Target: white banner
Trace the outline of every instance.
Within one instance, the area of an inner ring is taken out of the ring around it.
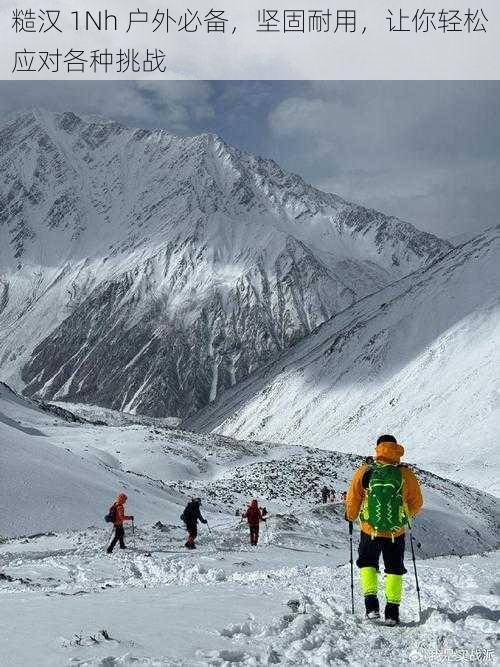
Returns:
[[[40,79],[287,79],[497,79],[500,65],[500,3],[496,0],[429,0],[425,3],[391,0],[348,0],[344,2],[285,0],[45,0],[2,1],[0,13],[0,78],[21,80]]]

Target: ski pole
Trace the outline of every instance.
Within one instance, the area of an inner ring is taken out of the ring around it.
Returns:
[[[422,613],[421,606],[421,601],[419,584],[417,571],[415,553],[414,549],[412,529],[411,530],[411,525],[408,521],[408,526],[409,530],[411,550],[413,563],[417,594],[418,599],[419,613],[419,621],[420,623]]]
[[[354,614],[354,586],[353,563],[353,522],[349,520],[349,526],[350,548],[350,560],[351,582],[351,606],[352,614]]]

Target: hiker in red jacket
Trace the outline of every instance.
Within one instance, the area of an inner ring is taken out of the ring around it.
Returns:
[[[261,510],[258,506],[258,502],[254,498],[250,504],[243,516],[247,519],[250,531],[250,539],[251,545],[255,546],[258,544],[259,532],[259,526],[261,521],[266,521]]]
[[[126,549],[124,541],[124,529],[123,525],[124,521],[133,521],[135,516],[126,516],[124,510],[124,505],[127,500],[127,495],[123,493],[120,493],[110,510],[110,514],[115,528],[115,533],[112,541],[107,549],[107,553],[111,554],[118,541],[120,544],[120,549]]]

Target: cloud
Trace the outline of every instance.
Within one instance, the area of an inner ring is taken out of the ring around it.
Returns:
[[[213,116],[214,110],[211,99],[213,86],[207,82],[185,81],[166,82],[128,81],[124,82],[0,82],[0,115],[5,117],[27,108],[40,107],[55,111],[73,110],[77,113],[89,113],[116,120],[129,124],[148,127],[158,126],[167,128],[174,132],[188,133],[192,131],[192,126],[208,120]]]
[[[37,106],[59,111],[73,110],[78,113],[91,113],[133,126],[160,127],[181,134],[215,132],[236,146],[275,160],[285,168],[303,176],[306,181],[352,200],[408,220],[421,228],[446,236],[464,232],[472,233],[499,222],[500,198],[500,124],[497,111],[500,106],[500,83],[496,81],[313,81],[141,81],[96,82],[54,81],[0,82],[0,117]]]
[[[495,109],[500,108],[500,86],[494,82],[314,82],[305,85],[293,95],[280,99],[268,115],[268,124],[276,151],[287,167],[307,175],[309,180],[324,189],[336,192],[347,198],[409,220],[421,228],[446,236],[464,232],[478,232],[485,227],[498,224],[500,200],[497,184],[500,176],[500,124]]]

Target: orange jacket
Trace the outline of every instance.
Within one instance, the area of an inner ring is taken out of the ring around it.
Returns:
[[[422,509],[423,500],[419,483],[413,472],[408,468],[401,466],[403,485],[403,502],[412,518]],[[362,485],[362,479],[367,467],[365,463],[355,472],[348,491],[346,503],[346,518],[350,521],[355,521],[358,517],[365,498],[366,492]],[[388,442],[383,442],[376,447],[376,460],[397,465],[405,449],[399,444]],[[375,534],[374,529],[366,522],[361,522],[361,530],[370,535]],[[391,533],[382,531],[377,533],[377,537],[392,537]],[[405,532],[405,528],[403,527],[394,533],[395,538]]]
[[[124,521],[131,520],[131,516],[125,515],[124,508],[124,503],[126,502],[127,498],[126,494],[120,493],[115,501],[114,506],[116,511],[114,523],[115,526],[122,526]]]

